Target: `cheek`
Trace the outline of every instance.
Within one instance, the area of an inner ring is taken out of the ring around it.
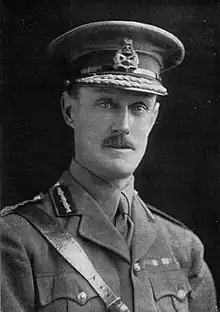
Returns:
[[[141,140],[143,144],[145,140],[146,142],[147,140],[149,135],[154,125],[156,118],[155,114],[147,116],[147,118],[140,119],[135,121],[132,128],[132,132],[136,139],[141,142]]]
[[[101,123],[99,119],[95,118],[94,119],[91,115],[87,117],[86,115],[85,115],[80,118],[77,127],[78,125],[78,131],[80,138],[82,144],[82,141],[84,145],[89,145],[91,149],[92,148],[98,143],[98,145],[103,135],[104,130],[103,121]]]
[[[145,124],[140,123],[136,123],[132,128],[132,135],[136,142],[142,144],[144,144],[148,137],[150,131],[148,126]]]
[[[146,119],[148,120],[140,120],[133,125],[132,130],[132,136],[136,145],[137,151],[142,155],[145,153],[148,141],[148,138],[154,124],[155,120],[156,119],[150,118]]]

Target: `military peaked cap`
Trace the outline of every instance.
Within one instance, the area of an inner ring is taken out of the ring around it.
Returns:
[[[124,89],[156,94],[161,95],[166,95],[167,91],[161,82],[160,74],[163,72],[180,64],[184,57],[184,47],[180,40],[172,34],[160,28],[147,24],[129,21],[105,21],[86,24],[73,29],[61,35],[50,43],[48,50],[53,65],[62,68],[65,78],[70,84],[75,83],[85,85],[111,86]]]

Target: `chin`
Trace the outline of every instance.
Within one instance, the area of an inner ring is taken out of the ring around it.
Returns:
[[[138,165],[135,166],[132,162],[132,164],[127,162],[127,161],[120,159],[113,159],[115,160],[110,160],[103,163],[102,166],[100,163],[100,170],[104,170],[102,171],[105,172],[105,176],[108,178],[113,179],[124,179],[128,177],[133,174],[137,166]]]

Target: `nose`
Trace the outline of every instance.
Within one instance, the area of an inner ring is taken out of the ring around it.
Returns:
[[[123,133],[128,134],[130,133],[130,123],[129,112],[127,108],[123,108],[125,109],[121,109],[117,116],[116,120],[113,125],[112,127],[112,131],[115,132]]]

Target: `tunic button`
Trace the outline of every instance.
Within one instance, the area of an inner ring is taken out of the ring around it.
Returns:
[[[182,300],[185,298],[186,294],[186,292],[184,290],[180,289],[179,289],[177,293],[178,298]]]
[[[86,293],[82,291],[82,292],[79,293],[77,297],[78,301],[82,304],[86,302],[87,297]]]
[[[141,267],[139,263],[137,262],[135,263],[134,264],[134,269],[135,273],[137,273],[141,271]]]

